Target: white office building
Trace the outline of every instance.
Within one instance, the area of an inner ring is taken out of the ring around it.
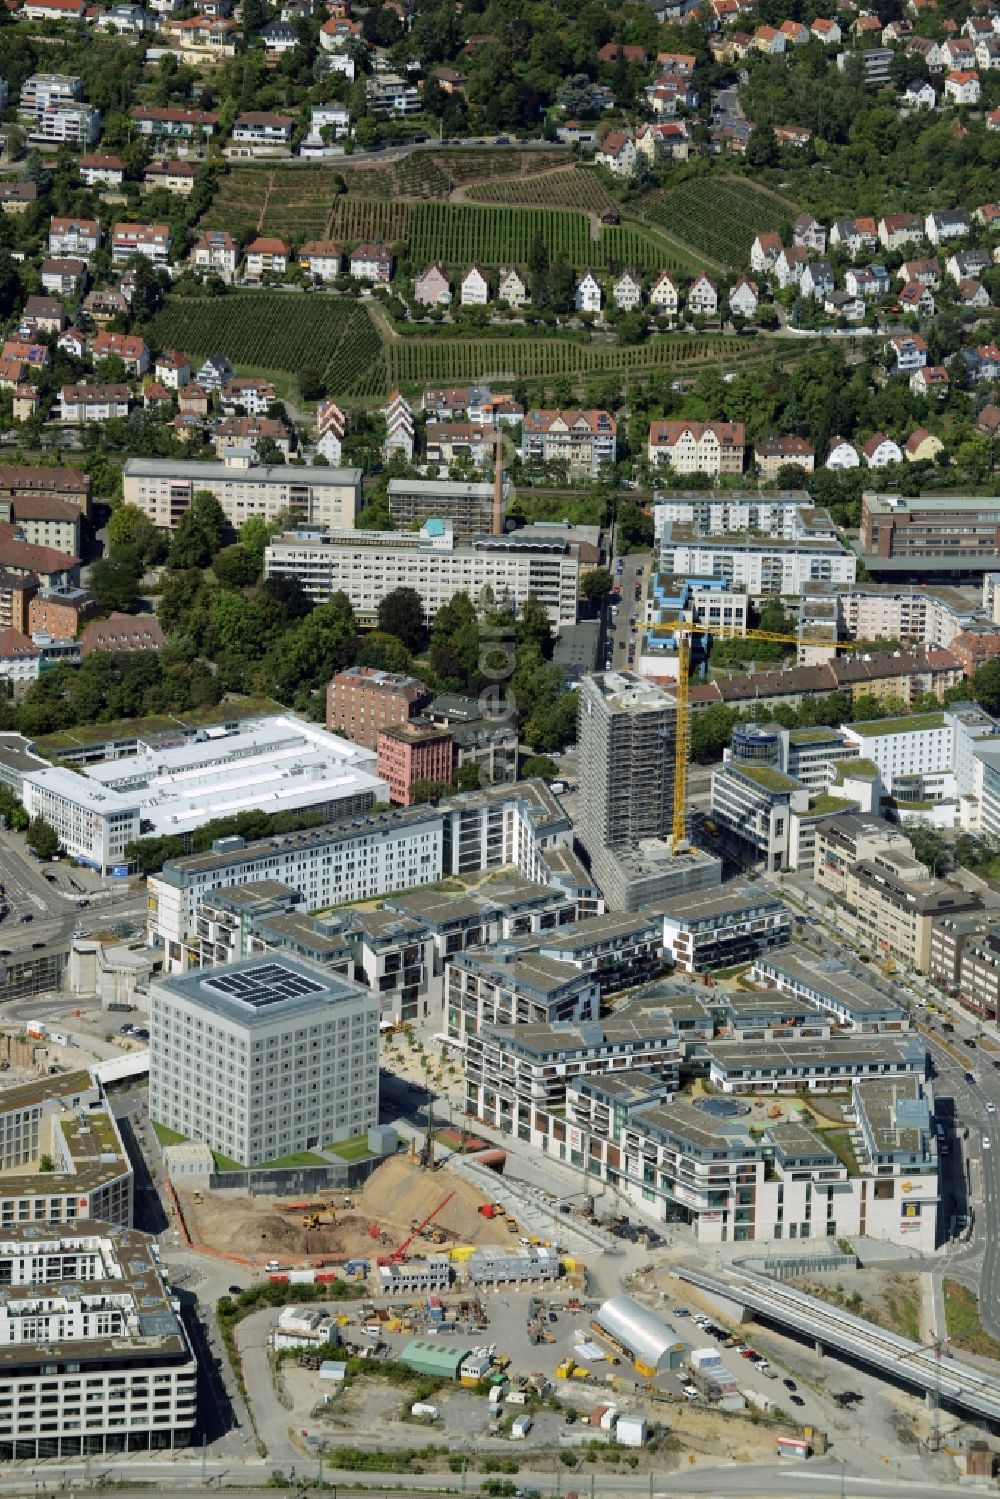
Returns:
[[[243,1165],[254,1166],[361,1134],[378,1123],[379,996],[350,980],[284,956],[249,959],[156,981],[150,986],[150,1119]]]
[[[76,1457],[186,1447],[195,1423],[197,1366],[176,1302],[165,1287],[148,1236],[90,1219],[71,1225],[39,1223],[3,1230],[0,1250],[0,1460]]]
[[[270,813],[312,809],[329,818],[366,813],[376,802],[388,801],[388,785],[376,775],[376,754],[288,713],[241,724],[237,729],[209,729],[196,741],[165,749],[143,748],[133,757],[89,763],[81,775],[60,766],[32,772],[24,777],[24,805],[31,816],[42,816],[53,826],[66,853],[105,873],[127,872],[126,846],[141,836],[189,835],[209,821],[253,808]]]
[[[174,530],[196,493],[207,490],[218,500],[230,524],[237,529],[252,516],[271,521],[291,516],[306,523],[350,530],[361,503],[361,470],[317,466],[255,465],[247,449],[235,449],[223,462],[202,462],[160,458],[127,458],[124,471],[123,500],[139,507],[155,525]]]
[[[554,626],[576,623],[579,557],[566,540],[557,536],[530,537],[523,531],[508,535],[480,537],[468,543],[457,543],[451,521],[425,520],[418,533],[345,531],[302,526],[273,538],[265,553],[266,577],[295,577],[312,600],[325,603],[337,591],[346,593],[360,621],[375,620],[380,600],[399,587],[412,588],[420,595],[428,620],[460,591],[475,600],[488,588],[495,599],[510,598],[517,607],[531,595],[546,608]]]
[[[427,805],[350,818],[303,832],[283,834],[249,843],[238,837],[219,840],[212,851],[166,861],[160,873],[148,880],[147,937],[150,945],[163,948],[166,971],[181,971],[200,962],[199,914],[202,902],[219,889],[267,880],[289,885],[300,892],[307,907],[316,910],[437,882],[442,876],[442,812]]]

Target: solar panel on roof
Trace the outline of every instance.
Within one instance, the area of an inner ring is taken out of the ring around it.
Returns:
[[[302,974],[277,963],[261,964],[253,969],[218,976],[204,980],[205,986],[213,989],[254,1009],[258,1009],[283,1001],[323,992],[323,985]]]

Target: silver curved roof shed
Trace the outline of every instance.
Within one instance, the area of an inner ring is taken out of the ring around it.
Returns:
[[[676,1343],[676,1333],[655,1313],[628,1296],[619,1296],[606,1300],[596,1314],[595,1323],[630,1355],[637,1366],[659,1373],[668,1367],[668,1352]]]

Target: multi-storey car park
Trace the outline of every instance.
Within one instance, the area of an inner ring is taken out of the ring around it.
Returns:
[[[6,1229],[0,1234],[0,1460],[62,1458],[186,1447],[195,1424],[197,1363],[175,1303],[166,1290],[147,1235],[86,1218],[73,1224],[38,1223]]]

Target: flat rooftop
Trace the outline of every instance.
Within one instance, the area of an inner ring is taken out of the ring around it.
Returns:
[[[380,813],[362,814],[332,821],[319,827],[295,833],[279,834],[235,848],[189,855],[167,861],[157,878],[175,886],[184,887],[203,875],[238,865],[266,859],[273,853],[307,852],[340,840],[358,839],[378,834],[402,833],[426,822],[428,830],[440,828],[441,815],[434,807],[422,806],[392,809]]]
[[[563,927],[532,935],[539,948],[556,951],[577,952],[616,938],[639,937],[652,931],[658,933],[660,925],[657,915],[651,912],[609,913],[587,917]]]
[[[750,885],[728,885],[715,890],[698,892],[669,899],[657,904],[655,910],[664,916],[688,924],[710,921],[715,918],[737,915],[750,909],[764,907],[787,909],[779,896],[758,886]]]
[[[637,1120],[638,1127],[670,1140],[675,1140],[683,1146],[693,1146],[696,1152],[712,1155],[722,1152],[732,1152],[747,1158],[756,1158],[761,1152],[761,1146],[750,1134],[745,1121],[740,1118],[723,1118],[698,1108],[683,1100],[675,1100],[668,1104],[659,1104],[641,1111]]]
[[[0,1263],[19,1260],[26,1255],[73,1253],[76,1249],[97,1254],[101,1275],[92,1279],[53,1283],[41,1282],[0,1286],[0,1317],[26,1316],[35,1306],[49,1302],[118,1306],[127,1316],[131,1330],[108,1337],[51,1339],[45,1343],[0,1344],[0,1366],[12,1372],[19,1366],[36,1367],[42,1357],[58,1362],[71,1359],[79,1361],[83,1369],[110,1358],[114,1363],[192,1360],[191,1351],[151,1251],[151,1238],[134,1230],[114,1228],[103,1222],[80,1220],[71,1225],[34,1223],[0,1230]]]
[[[880,1015],[905,1015],[904,1011],[897,1001],[875,988],[871,982],[853,971],[835,954],[818,955],[797,943],[790,943],[761,955],[757,960],[757,965],[766,968],[789,983],[810,988],[817,994],[842,1007],[860,1019]]]
[[[505,1044],[512,1052],[537,1057],[583,1053],[611,1045],[677,1039],[672,1016],[666,1007],[654,1004],[643,1006],[635,1003],[595,1021],[542,1023],[527,1022],[511,1026],[485,1025],[482,1034]]]
[[[543,997],[554,995],[577,984],[588,985],[593,982],[592,976],[582,973],[571,964],[549,957],[527,948],[514,952],[512,956],[505,958],[501,948],[511,949],[512,943],[504,943],[491,953],[471,951],[455,954],[452,960],[453,966],[466,967],[490,976],[500,988],[510,989],[516,994],[529,991]]]
[[[853,722],[847,727],[863,737],[887,737],[912,733],[926,732],[947,728],[944,713],[931,713],[879,720]]]
[[[839,1162],[836,1153],[809,1127],[797,1121],[778,1124],[769,1128],[764,1139],[773,1143],[778,1154],[786,1159],[792,1158],[816,1160],[832,1166]]]
[[[269,1026],[277,1021],[294,1023],[298,1018],[329,1007],[369,997],[369,992],[351,981],[281,953],[255,956],[215,967],[157,979],[153,989],[169,998],[185,1000],[237,1026],[251,1030]]]
[[[896,493],[864,491],[862,498],[871,514],[886,515],[927,512],[936,513],[964,512],[985,510],[996,511],[998,504],[997,497],[986,495],[935,494],[923,493],[918,496],[904,496]]]
[[[930,1131],[929,1107],[923,1097],[919,1081],[915,1076],[902,1079],[864,1079],[854,1083],[854,1095],[862,1108],[877,1154],[892,1155],[899,1152],[915,1154],[921,1151]]]
[[[758,1048],[744,1040],[705,1042],[705,1050],[723,1072],[733,1074],[747,1069],[836,1068],[877,1061],[889,1064],[902,1064],[909,1070],[923,1069],[927,1050],[920,1039],[907,1037],[898,1038],[879,1033],[871,1036],[840,1036],[812,1039],[771,1040]]]
[[[275,484],[284,487],[306,484],[314,488],[329,488],[347,485],[360,486],[363,477],[361,468],[337,468],[321,466],[298,468],[285,465],[255,465],[245,469],[222,462],[204,462],[166,458],[129,457],[125,462],[125,477],[222,481],[240,485],[251,483]]]

